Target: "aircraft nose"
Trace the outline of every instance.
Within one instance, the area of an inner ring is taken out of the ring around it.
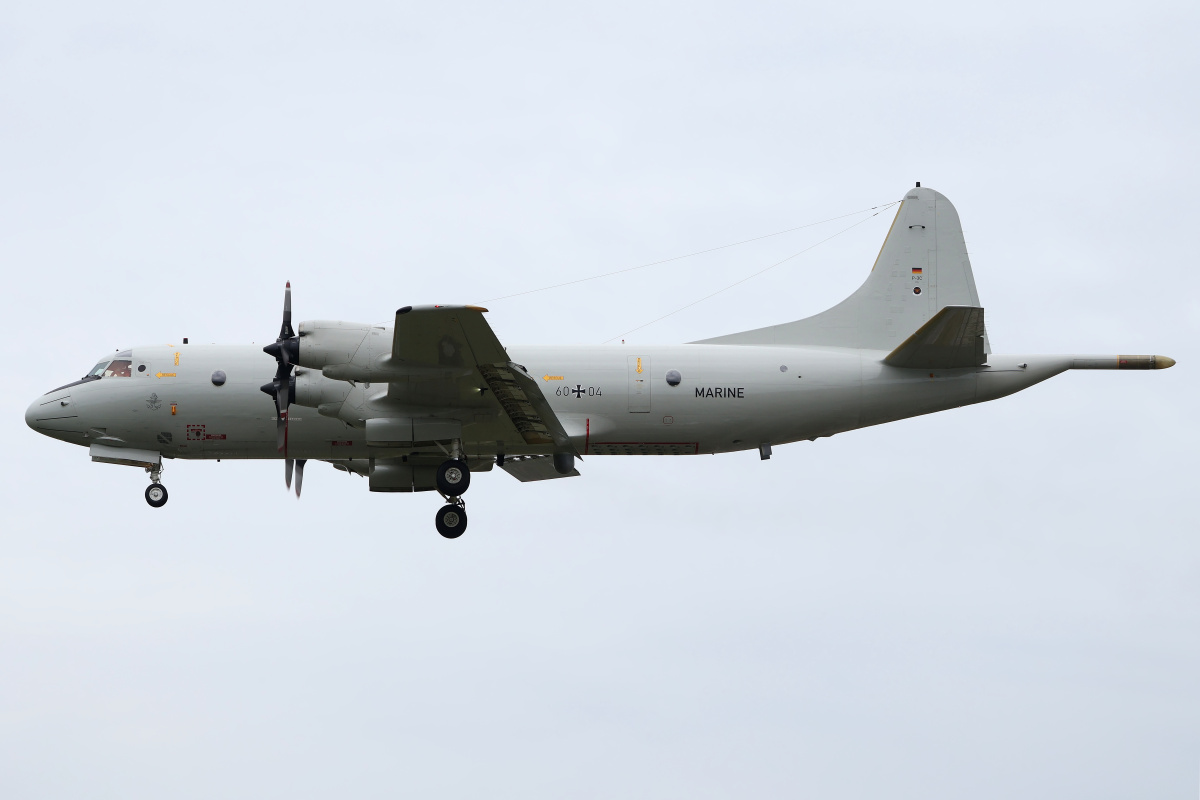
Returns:
[[[37,432],[60,439],[55,432],[83,434],[84,429],[80,409],[79,398],[73,395],[67,387],[61,387],[42,396],[31,403],[25,413],[26,424]]]

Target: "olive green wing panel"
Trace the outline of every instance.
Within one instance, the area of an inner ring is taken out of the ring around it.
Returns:
[[[483,316],[485,309],[475,306],[405,306],[396,312],[392,351],[392,365],[396,367],[409,366],[418,368],[441,367],[448,368],[470,366],[480,363],[508,362],[507,354]]]

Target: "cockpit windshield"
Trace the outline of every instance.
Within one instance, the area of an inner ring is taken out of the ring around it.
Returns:
[[[117,359],[107,358],[102,360],[87,374],[86,378],[128,377],[132,376],[132,360],[128,351],[117,354]]]

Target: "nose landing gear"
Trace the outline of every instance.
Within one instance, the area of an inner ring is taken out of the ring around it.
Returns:
[[[145,491],[145,498],[147,503],[154,508],[159,508],[165,505],[168,500],[168,493],[165,487],[160,482],[162,468],[159,466],[156,468],[148,468],[147,471],[150,474],[151,484]]]

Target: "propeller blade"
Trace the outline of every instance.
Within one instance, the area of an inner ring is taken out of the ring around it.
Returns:
[[[281,384],[279,392],[279,415],[282,422],[282,442],[280,446],[280,451],[286,455],[287,453],[287,440],[289,417],[289,408],[290,394],[287,377]]]
[[[296,474],[295,491],[297,499],[299,499],[301,492],[304,471],[304,467],[306,463],[306,459],[300,459],[296,461]]]
[[[291,338],[295,335],[291,324],[291,292],[290,281],[287,281],[285,289],[285,294],[282,325],[280,331],[279,339],[283,340]]]
[[[288,421],[286,408],[280,410],[277,419],[277,451],[286,456],[287,446]]]
[[[290,489],[292,485],[293,469],[294,462],[290,458],[285,460],[285,480],[286,486]]]

